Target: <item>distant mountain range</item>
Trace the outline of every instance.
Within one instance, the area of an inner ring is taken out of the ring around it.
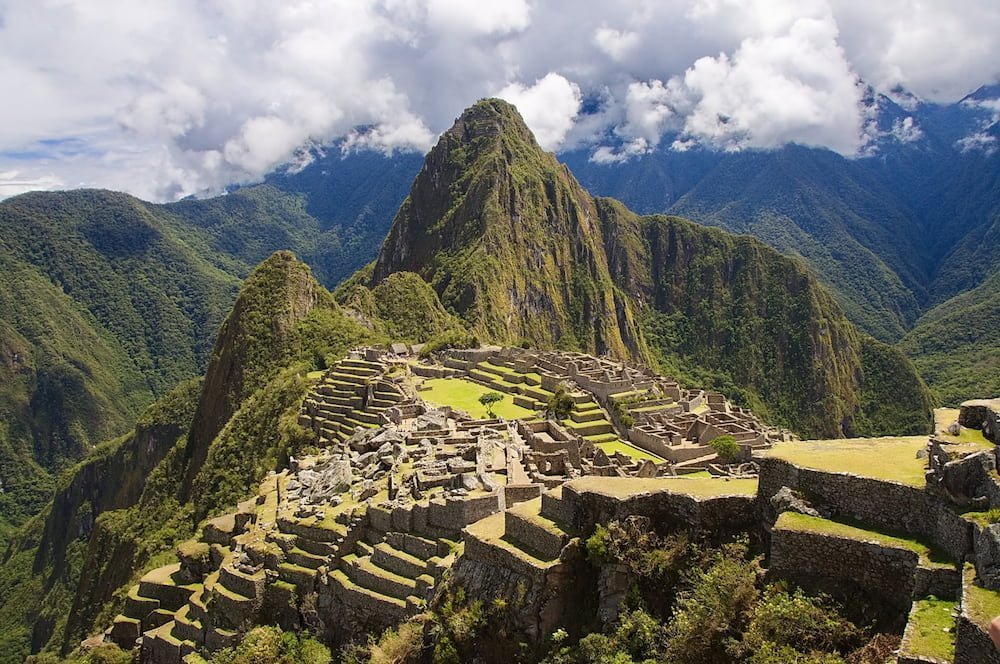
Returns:
[[[264,181],[217,198],[156,205],[113,192],[83,191],[26,194],[0,203],[0,476],[0,535],[38,510],[54,486],[54,477],[99,442],[127,431],[142,408],[180,381],[204,371],[216,332],[242,278],[277,249],[289,249],[307,263],[321,283],[331,288],[376,258],[396,212],[425,162],[420,154],[341,153],[341,149],[312,149],[310,163],[274,173]],[[871,99],[877,136],[871,155],[850,160],[825,150],[789,146],[779,150],[729,153],[664,148],[622,164],[592,163],[586,150],[559,156],[590,193],[617,197],[636,212],[675,214],[738,233],[754,235],[781,252],[805,260],[856,326],[907,353],[938,397],[948,403],[1000,391],[1000,150],[1000,127],[986,102],[1000,98],[1000,88],[994,85],[951,105],[926,104],[901,94]],[[572,328],[576,343],[614,350],[613,335]],[[463,309],[461,295],[444,287],[440,297],[454,314]],[[534,340],[559,343],[553,333]]]

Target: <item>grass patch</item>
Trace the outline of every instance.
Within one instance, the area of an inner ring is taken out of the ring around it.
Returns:
[[[647,459],[656,463],[660,463],[665,460],[652,453],[632,445],[622,440],[617,440],[599,443],[595,445],[609,455],[619,452],[634,459],[639,460]]]
[[[993,618],[1000,615],[1000,592],[984,588],[975,583],[975,567],[968,563],[965,570],[963,603],[965,611],[970,619],[987,632]]]
[[[917,453],[927,445],[927,436],[907,437],[842,439],[776,443],[773,448],[761,455],[782,459],[800,467],[831,472],[844,472],[875,479],[892,481],[917,487],[924,487],[927,460],[917,458]]]
[[[706,498],[733,495],[755,496],[757,492],[757,479],[692,478],[686,477],[653,478],[609,477],[589,476],[570,481],[569,485],[578,492],[587,491],[622,498],[644,493],[651,493],[660,491]]]
[[[815,533],[860,541],[873,542],[891,547],[907,549],[916,553],[919,557],[921,564],[929,566],[950,567],[954,565],[945,554],[916,539],[893,535],[866,529],[846,523],[792,512],[783,512],[775,523],[775,529]]]
[[[481,395],[495,390],[461,378],[438,378],[426,380],[423,385],[428,388],[419,392],[420,397],[426,402],[443,406],[449,406],[465,411],[475,418],[487,418],[487,410],[478,400]],[[504,394],[504,399],[493,406],[493,412],[498,416],[508,419],[524,419],[534,415],[532,411],[514,404],[511,396]]]
[[[908,655],[922,656],[950,662],[954,660],[955,652],[955,620],[953,613],[956,608],[955,602],[930,597],[916,602],[910,614],[906,641],[903,649]]]

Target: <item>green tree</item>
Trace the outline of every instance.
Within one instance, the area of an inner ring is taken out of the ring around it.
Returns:
[[[718,436],[709,443],[713,450],[722,460],[727,462],[732,461],[739,457],[742,448],[732,435],[727,435]]]
[[[548,401],[546,407],[546,416],[552,419],[562,420],[568,417],[573,408],[574,404],[573,398],[567,391],[564,386],[560,385]]]
[[[500,393],[491,391],[483,394],[479,397],[478,401],[486,408],[488,416],[491,418],[495,417],[493,406],[497,403],[503,400],[504,396]]]

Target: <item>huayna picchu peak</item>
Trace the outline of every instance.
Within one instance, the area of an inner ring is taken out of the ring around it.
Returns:
[[[674,216],[637,214],[615,199],[593,196],[538,143],[514,105],[486,98],[464,112],[429,151],[376,256],[329,292],[291,251],[279,249],[246,273],[198,378],[190,377],[162,395],[138,417],[132,431],[102,444],[65,472],[50,503],[11,535],[0,568],[0,661],[163,664],[452,662],[578,664],[643,661],[752,664],[917,661],[988,662],[988,612],[1000,603],[997,457],[1000,404],[985,399],[939,410],[911,362],[897,349],[858,331],[806,264],[756,240]],[[176,217],[134,204],[131,212],[171,244],[180,237]],[[184,252],[214,290],[231,283],[232,254],[210,263]],[[213,216],[192,233],[201,249],[213,244],[201,232],[221,222]],[[87,256],[103,267],[105,252]]]
[[[734,236],[674,217],[636,215],[612,199],[595,199],[582,188],[566,167],[539,147],[515,108],[502,100],[487,99],[467,110],[429,153],[382,246],[368,282],[373,286],[399,271],[414,272],[432,286],[445,308],[457,314],[476,337],[492,342],[576,350],[650,362],[665,361],[675,373],[701,377],[712,371],[721,388],[742,390],[745,400],[772,419],[809,435],[919,433],[929,428],[930,397],[911,364],[899,353],[855,330],[835,303],[804,266],[749,237]],[[889,383],[879,380],[886,370],[897,378]]]

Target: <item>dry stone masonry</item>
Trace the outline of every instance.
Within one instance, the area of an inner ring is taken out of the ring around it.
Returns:
[[[927,481],[924,487],[807,467],[756,453],[777,440],[793,441],[789,433],[767,426],[717,393],[686,389],[643,368],[578,354],[495,348],[446,351],[432,361],[418,360],[402,345],[389,349],[360,348],[326,372],[303,403],[299,423],[315,434],[318,452],[270,475],[236,512],[205,522],[196,538],[177,547],[177,563],[151,571],[133,588],[104,638],[128,649],[139,646],[143,663],[177,664],[194,651],[208,653],[233,644],[255,624],[274,624],[286,629],[308,629],[335,643],[376,633],[422,611],[449,579],[482,600],[517,598],[516,627],[540,639],[572,608],[583,572],[582,540],[599,525],[616,519],[663,532],[684,528],[716,540],[742,532],[768,548],[769,575],[834,593],[901,632],[914,602],[931,595],[957,602],[955,662],[987,661],[984,618],[967,607],[967,597],[1000,597],[1000,526],[989,523],[985,509],[1000,506],[996,448],[997,401],[964,405],[949,434],[934,434],[926,446]],[[533,414],[516,420],[478,419],[458,409],[425,401],[427,379],[460,378],[500,392]],[[601,620],[612,621],[629,582],[623,570],[609,567],[598,574]],[[752,462],[724,465],[712,454],[711,439],[732,434]],[[550,398],[560,389],[570,396],[573,408],[559,421],[545,415]],[[963,431],[981,432],[990,438],[978,447],[959,444]],[[630,444],[652,455],[643,461],[622,452]],[[706,471],[697,479],[682,477],[695,470]]]

